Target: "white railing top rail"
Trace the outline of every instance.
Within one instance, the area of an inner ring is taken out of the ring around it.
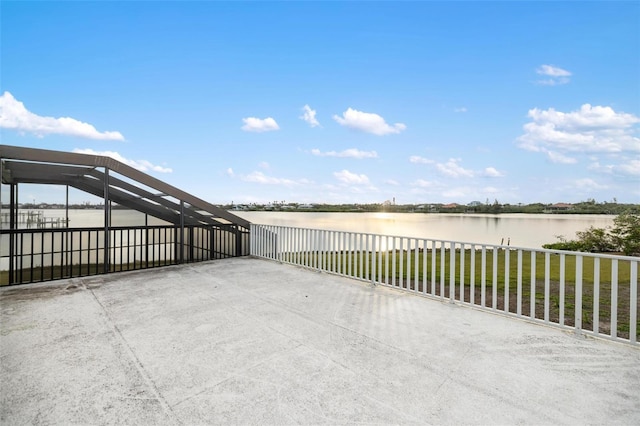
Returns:
[[[298,227],[282,225],[273,225],[252,223],[251,226],[255,226],[271,228],[296,229],[302,230],[317,231],[333,232],[349,234],[358,234],[358,235],[409,239],[414,240],[433,241],[443,243],[468,246],[487,247],[510,250],[534,251],[544,253],[572,255],[578,255],[586,257],[603,258],[640,262],[640,257],[606,253],[600,253],[560,250],[556,249],[536,248],[500,244],[482,243],[465,241],[451,240],[436,238],[383,234],[355,231],[349,231],[328,229],[316,228]]]

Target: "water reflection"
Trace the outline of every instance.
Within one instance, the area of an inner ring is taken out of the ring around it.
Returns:
[[[400,213],[304,213],[282,212],[239,212],[239,215],[254,223],[307,228],[359,232],[410,237],[460,241],[484,244],[497,244],[510,242],[511,246],[539,248],[544,244],[556,241],[557,234],[573,239],[576,232],[592,226],[604,228],[613,224],[614,215],[508,214],[499,215],[481,214],[422,214]]]
[[[576,232],[592,226],[603,228],[613,224],[614,215],[521,214],[433,214],[409,213],[341,213],[288,212],[232,212],[254,223],[305,228],[345,231],[432,239],[460,241],[482,244],[499,244],[510,240],[512,246],[538,248],[543,244],[556,241],[557,234],[573,239]],[[74,227],[103,226],[103,212],[99,210],[69,210],[70,226]],[[113,214],[114,225],[141,225],[145,223],[144,215],[135,211],[115,210]],[[64,210],[45,210],[45,215],[49,217],[64,216]],[[162,221],[149,217],[148,224],[163,224]]]

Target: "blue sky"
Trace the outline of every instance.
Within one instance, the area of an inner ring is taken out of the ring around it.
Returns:
[[[307,203],[379,203],[396,198],[396,203],[464,203],[497,199],[503,203],[606,201],[640,203],[640,2],[21,2],[1,1],[0,128],[2,144],[111,155],[169,183],[214,203],[241,203],[281,201]],[[63,201],[56,192],[35,187],[21,190],[25,197],[48,202]]]

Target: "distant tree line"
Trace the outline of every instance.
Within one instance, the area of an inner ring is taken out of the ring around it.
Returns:
[[[472,213],[489,214],[520,213],[535,214],[552,212],[556,214],[606,214],[617,215],[626,212],[640,214],[640,204],[626,204],[614,202],[599,202],[591,199],[580,203],[571,204],[569,209],[554,209],[552,204],[539,203],[525,204],[503,204],[496,200],[492,202],[466,204],[444,204],[440,203],[406,204],[373,203],[365,204],[302,204],[293,202],[287,203],[283,202],[264,204],[234,204],[220,205],[219,207],[229,210],[274,211],[338,212],[381,212],[404,213]]]

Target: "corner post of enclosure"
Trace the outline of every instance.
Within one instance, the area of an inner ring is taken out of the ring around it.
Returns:
[[[104,261],[103,272],[108,273],[110,269],[110,233],[111,213],[110,209],[109,186],[110,188],[109,179],[109,168],[105,166],[104,175]]]
[[[14,266],[15,246],[15,219],[17,188],[17,184],[11,182],[10,187],[9,214],[9,229],[10,233],[9,235],[10,239],[9,252],[9,284],[15,283],[14,278]]]
[[[1,156],[0,157],[0,228],[2,228],[2,194],[3,176],[3,162]]]
[[[179,263],[183,263],[184,261],[184,202],[182,199],[180,202],[180,226],[179,249]]]
[[[243,234],[240,230],[239,225],[235,225],[234,228],[236,244],[235,245],[236,253],[236,257],[238,257],[242,256],[242,252],[243,248],[242,243],[242,238]]]

